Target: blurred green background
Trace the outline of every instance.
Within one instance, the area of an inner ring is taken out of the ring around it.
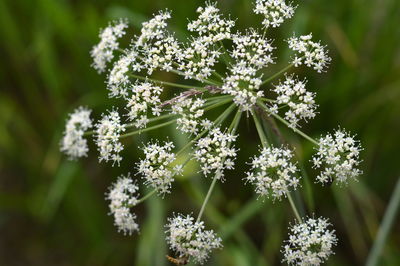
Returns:
[[[90,66],[89,50],[98,40],[98,32],[109,20],[121,17],[129,18],[134,32],[138,32],[141,23],[159,9],[167,8],[173,11],[172,25],[184,35],[187,18],[194,18],[196,8],[205,1],[176,0],[130,1],[4,0],[0,2],[0,162],[0,265],[167,265],[163,223],[174,212],[197,213],[210,180],[199,176],[194,168],[190,178],[181,178],[174,186],[173,194],[162,199],[155,197],[136,209],[142,232],[129,237],[117,233],[103,196],[108,186],[118,175],[133,171],[134,163],[139,157],[136,146],[160,133],[142,135],[126,142],[125,159],[120,168],[98,163],[94,144],[88,158],[75,162],[68,161],[59,151],[59,142],[68,112],[80,105],[85,105],[94,109],[93,115],[98,118],[105,109],[121,102],[108,100],[103,76],[99,76]],[[399,165],[400,99],[400,0],[346,0],[320,1],[298,1],[299,7],[294,18],[270,35],[278,47],[294,32],[301,34],[313,32],[315,37],[328,45],[333,61],[327,73],[320,75],[306,69],[296,71],[309,77],[309,88],[316,89],[320,114],[302,129],[315,137],[340,126],[356,133],[365,148],[362,154],[364,174],[358,183],[352,183],[348,188],[326,187],[305,183],[301,191],[306,212],[329,217],[333,223],[339,238],[339,244],[327,265],[363,265],[373,242],[397,179],[400,175]],[[240,147],[237,169],[228,173],[226,182],[218,187],[214,193],[205,215],[206,224],[220,233],[224,240],[224,249],[214,252],[207,265],[276,265],[280,263],[280,245],[287,235],[287,226],[294,218],[287,202],[254,201],[251,187],[242,185],[247,160],[257,150],[257,138],[250,119],[248,123],[244,119],[241,124]],[[222,10],[236,18],[239,29],[257,25],[261,19],[251,13],[252,3],[248,0],[222,0],[219,4]],[[397,219],[383,251],[379,265],[400,265],[400,227]],[[310,168],[308,162],[312,153],[311,145],[286,130],[283,132],[294,145],[311,178],[315,174]],[[162,132],[181,146],[186,140],[171,127]],[[287,51],[281,48],[277,54],[281,67],[287,60]],[[173,76],[163,76],[167,80],[175,81]]]

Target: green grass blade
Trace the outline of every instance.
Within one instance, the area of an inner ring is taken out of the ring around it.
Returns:
[[[371,250],[368,256],[366,264],[367,266],[371,266],[378,265],[378,261],[386,242],[387,237],[395,220],[400,204],[400,178],[399,178],[384,216],[380,227],[373,245]]]

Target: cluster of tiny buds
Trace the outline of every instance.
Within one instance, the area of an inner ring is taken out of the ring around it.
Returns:
[[[296,189],[299,184],[299,178],[296,174],[299,170],[292,161],[293,154],[291,150],[283,147],[277,148],[268,147],[262,149],[260,155],[253,158],[250,164],[251,166],[251,171],[247,173],[246,181],[256,186],[255,192],[263,197],[271,197],[274,199],[279,199],[283,196],[286,197],[287,193],[289,193],[291,189]]]
[[[359,154],[362,149],[358,141],[347,132],[341,129],[337,129],[332,136],[329,132],[325,137],[321,137],[317,149],[317,153],[313,156],[312,160],[314,168],[321,169],[320,173],[317,177],[317,182],[324,184],[329,184],[333,182],[340,184],[346,184],[348,180],[355,179],[363,173],[358,167],[360,163]]]
[[[316,114],[315,113],[317,106],[315,103],[315,93],[306,90],[307,79],[300,80],[296,77],[292,75],[288,75],[285,80],[274,87],[273,91],[278,95],[276,101],[272,105],[270,109],[273,112],[278,113],[279,105],[282,107],[287,107],[288,109],[285,113],[285,119],[289,121],[291,127],[293,128],[298,127],[299,120],[305,120],[314,118]]]
[[[194,221],[193,217],[189,215],[186,216],[179,214],[174,217],[168,219],[168,223],[166,226],[167,241],[171,250],[175,251],[181,257],[185,257],[198,263],[203,264],[209,256],[209,253],[214,249],[222,248],[221,239],[211,230],[206,230],[203,221]]]
[[[146,157],[137,163],[137,170],[144,180],[144,183],[154,189],[156,189],[159,194],[163,195],[166,193],[170,193],[171,185],[174,180],[174,176],[181,173],[182,165],[178,165],[172,166],[172,164],[175,160],[175,154],[171,151],[174,147],[173,142],[165,142],[162,146],[157,142],[153,142],[155,143],[150,143],[143,147],[143,151]]]
[[[131,234],[134,232],[139,230],[139,226],[136,222],[136,215],[129,210],[136,205],[137,205],[139,196],[138,192],[139,188],[129,176],[120,176],[117,181],[111,186],[109,191],[106,196],[106,199],[110,201],[109,207],[111,213],[114,217],[114,222],[120,232],[121,230],[125,234]]]
[[[293,36],[288,40],[289,48],[298,53],[294,58],[292,62],[296,67],[303,64],[309,67],[311,67],[319,73],[325,70],[325,69],[329,64],[331,60],[327,53],[326,47],[317,42],[312,42],[312,34],[300,36],[300,37]]]
[[[195,149],[194,156],[199,163],[200,163],[202,172],[206,176],[213,172],[217,174],[217,178],[223,180],[224,174],[224,169],[233,169],[234,165],[234,160],[236,159],[237,151],[235,148],[231,147],[237,136],[227,133],[222,132],[220,128],[213,128],[207,136],[199,139],[195,145]]]
[[[60,150],[65,153],[71,159],[76,159],[87,155],[88,149],[87,140],[83,138],[84,132],[92,127],[92,121],[90,118],[91,110],[83,107],[78,107],[73,113],[69,115],[69,119],[67,121],[66,126],[63,137],[60,144]]]
[[[307,218],[307,221],[293,225],[290,229],[289,239],[284,242],[287,243],[283,246],[282,251],[284,257],[283,261],[288,263],[290,265],[299,265],[303,266],[312,265],[320,265],[326,261],[331,254],[333,254],[332,248],[337,244],[337,239],[335,235],[335,231],[328,229],[331,225],[326,218]]]
[[[125,125],[121,123],[120,117],[117,111],[113,110],[107,114],[103,114],[101,119],[96,125],[96,142],[100,154],[98,159],[101,161],[113,161],[113,166],[116,162],[119,165],[122,158],[119,153],[123,150],[123,146],[119,139],[122,133],[126,130]]]

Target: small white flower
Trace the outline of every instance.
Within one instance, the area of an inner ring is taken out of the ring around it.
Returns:
[[[203,107],[205,103],[205,100],[198,98],[192,98],[186,97],[181,93],[181,97],[177,97],[177,100],[173,102],[172,107],[172,113],[181,115],[177,120],[177,128],[183,132],[192,134],[196,134],[200,127],[204,127],[209,128],[211,123],[208,119],[201,119],[204,113]]]
[[[334,181],[338,184],[346,184],[351,179],[356,179],[362,172],[358,167],[360,163],[359,154],[362,149],[358,141],[357,141],[347,132],[338,128],[333,135],[329,134],[319,140],[319,145],[317,149],[317,153],[313,157],[313,168],[322,168],[322,172],[317,177],[317,182],[324,184],[329,183]]]
[[[69,119],[67,121],[63,137],[60,144],[61,145],[60,150],[66,154],[70,159],[74,159],[82,157],[87,155],[88,149],[87,140],[83,138],[85,131],[92,127],[92,122],[90,118],[91,110],[83,107],[78,107],[73,113],[69,115]]]
[[[235,159],[237,154],[237,150],[231,147],[235,140],[236,140],[236,136],[229,133],[225,133],[221,132],[220,128],[215,128],[210,131],[209,135],[198,140],[195,146],[196,148],[194,156],[200,163],[203,174],[207,176],[209,174],[214,171],[219,174],[219,179],[223,179],[225,169],[233,169]]]
[[[104,160],[107,162],[111,160],[114,166],[115,163],[119,164],[122,159],[122,157],[118,154],[123,150],[123,146],[119,140],[121,133],[125,131],[125,125],[121,124],[121,120],[118,112],[113,110],[108,112],[110,113],[106,115],[103,113],[102,118],[96,125],[96,142],[100,154],[99,157],[100,162]]]
[[[138,191],[139,189],[138,187],[128,175],[127,177],[123,176],[119,177],[117,181],[111,186],[109,192],[106,197],[107,200],[110,200],[109,208],[111,213],[114,217],[114,224],[118,227],[118,231],[121,231],[125,234],[131,235],[134,231],[139,231],[139,227],[136,221],[136,215],[129,210],[137,204],[139,195]]]
[[[147,115],[150,113],[155,116],[159,116],[161,111],[159,106],[161,102],[159,97],[163,90],[162,88],[151,83],[146,81],[147,82],[138,82],[132,86],[130,98],[129,96],[128,99],[127,107],[129,111],[128,116],[129,120],[133,121],[134,126],[138,128],[145,128],[149,120]]]
[[[313,42],[312,39],[312,33],[298,37],[294,36],[288,40],[289,48],[297,53],[292,62],[296,67],[300,65],[304,64],[309,67],[311,67],[318,72],[323,72],[330,63],[331,59],[328,55],[326,48],[318,42]]]
[[[138,173],[142,175],[142,177],[145,181],[145,184],[157,190],[159,194],[170,193],[171,184],[174,180],[174,176],[181,173],[182,166],[178,165],[172,166],[172,164],[175,160],[175,154],[171,152],[174,147],[173,142],[165,142],[164,145],[160,145],[158,142],[146,144],[143,149],[145,156],[137,165]]]
[[[227,94],[234,96],[233,101],[244,111],[249,111],[252,107],[256,103],[257,99],[263,96],[263,91],[259,90],[262,82],[261,75],[257,75],[257,69],[253,67],[248,65],[246,61],[241,61],[233,66],[230,70],[231,73],[227,76],[222,87],[222,93]]]
[[[266,38],[253,29],[250,29],[246,34],[242,35],[240,34],[234,35],[233,40],[234,45],[233,50],[231,54],[233,58],[237,61],[245,61],[248,65],[253,67],[259,69],[266,67],[270,64],[274,63],[271,53],[274,49],[271,44],[271,40],[266,39]]]
[[[304,266],[309,265],[320,265],[326,261],[331,254],[333,254],[332,248],[337,244],[337,239],[334,230],[328,229],[331,225],[326,218],[320,218],[316,219],[312,218],[308,218],[305,222],[294,225],[290,229],[289,239],[285,241],[285,244],[281,251],[283,253],[284,257],[283,261],[291,265],[300,265]]]
[[[254,13],[263,15],[264,19],[262,23],[265,28],[272,27],[279,27],[283,23],[285,19],[289,19],[294,15],[295,7],[290,4],[292,3],[286,4],[285,0],[256,0],[255,8],[254,9]]]
[[[189,215],[185,216],[178,214],[177,216],[168,219],[168,223],[166,226],[167,230],[166,231],[167,236],[166,239],[170,247],[170,249],[178,253],[180,257],[187,257],[188,259],[192,259],[196,262],[202,264],[207,260],[212,250],[222,248],[221,239],[215,234],[213,230],[205,230],[204,221],[195,222],[193,217]]]
[[[299,186],[299,177],[295,174],[299,171],[295,164],[291,162],[293,155],[291,149],[283,148],[263,148],[260,155],[253,158],[251,163],[251,172],[247,173],[246,181],[256,186],[256,193],[261,196],[272,197],[279,200],[282,196],[286,197],[286,194],[295,189]]]
[[[188,24],[188,30],[193,32],[197,32],[200,36],[204,36],[212,42],[214,43],[222,40],[231,38],[231,29],[234,27],[235,23],[233,20],[227,19],[223,19],[220,13],[219,14],[220,10],[216,6],[217,3],[207,3],[206,7],[199,7],[196,12],[199,13],[198,19],[193,21]]]
[[[125,34],[125,30],[128,26],[126,20],[118,20],[120,21],[115,21],[109,24],[105,29],[100,31],[99,38],[100,36],[100,41],[97,45],[93,47],[90,53],[93,59],[92,66],[100,73],[105,72],[107,63],[111,61],[114,56],[113,52],[118,49],[119,45],[117,41],[119,37],[120,38]]]
[[[276,85],[273,91],[278,94],[275,104],[287,106],[289,108],[285,113],[285,119],[289,121],[292,128],[298,127],[298,124],[301,119],[305,120],[314,118],[316,114],[315,113],[317,106],[314,99],[316,94],[306,90],[306,86],[307,80],[300,80],[296,77],[292,75],[286,77],[285,81],[280,83]],[[273,110],[277,110],[276,106]]]

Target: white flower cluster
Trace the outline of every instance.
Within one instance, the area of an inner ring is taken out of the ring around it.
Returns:
[[[189,78],[196,79],[201,81],[207,79],[212,74],[214,65],[216,64],[221,53],[215,48],[215,43],[222,40],[231,38],[231,30],[235,24],[235,22],[229,19],[223,19],[215,3],[208,3],[206,7],[200,7],[196,10],[199,14],[198,19],[188,23],[188,31],[197,32],[199,36],[197,37],[192,37],[189,42],[183,50],[179,68],[185,74],[185,78]]]
[[[288,40],[289,48],[298,53],[294,58],[292,63],[297,67],[298,66],[304,64],[309,67],[311,67],[319,73],[323,71],[327,67],[331,60],[324,46],[317,42],[312,42],[312,33],[298,37],[294,36]]]
[[[200,98],[178,97],[176,101],[172,105],[172,113],[181,115],[177,120],[177,128],[183,132],[193,134],[197,134],[200,126],[207,129],[211,128],[212,124],[210,120],[206,119],[201,119],[204,113],[203,107],[205,102],[206,101]]]
[[[83,138],[85,131],[92,127],[92,122],[90,118],[91,110],[83,107],[78,107],[73,113],[69,115],[69,119],[67,121],[66,126],[63,137],[60,144],[60,150],[66,154],[70,159],[74,159],[82,157],[87,155],[88,149],[87,140]]]
[[[286,4],[285,0],[256,0],[256,4],[254,9],[254,13],[263,15],[264,19],[262,23],[266,28],[271,27],[279,27],[283,23],[285,19],[289,19],[294,15],[295,7],[290,4],[292,3]]]
[[[224,19],[221,17],[220,10],[216,7],[216,3],[209,3],[204,7],[199,7],[196,12],[199,13],[198,19],[193,21],[188,24],[188,30],[193,32],[197,32],[200,36],[204,37],[209,42],[217,42],[222,40],[231,38],[231,31],[235,24],[233,20],[228,19]]]
[[[271,40],[266,38],[253,29],[252,29],[245,34],[240,34],[234,35],[233,40],[233,50],[231,54],[234,59],[239,62],[243,60],[250,66],[260,69],[266,67],[270,64],[274,63],[271,52],[275,49],[271,44]]]
[[[209,174],[214,171],[218,174],[218,178],[221,179],[224,177],[224,169],[233,169],[234,165],[234,161],[236,157],[237,153],[236,149],[231,147],[236,138],[237,137],[229,133],[223,133],[220,128],[215,128],[210,131],[209,135],[198,140],[196,144],[196,148],[194,156],[200,163],[203,174],[207,176]]]
[[[348,132],[339,129],[334,132],[334,135],[328,134],[319,140],[319,144],[317,154],[314,155],[312,160],[314,168],[323,168],[322,172],[317,177],[317,181],[323,184],[329,183],[334,181],[340,184],[346,184],[349,179],[356,179],[363,172],[357,168],[360,162],[359,155],[361,148],[359,142],[354,139]]]
[[[174,147],[173,142],[165,142],[164,145],[160,145],[159,143],[155,142],[146,145],[143,149],[145,155],[145,159],[142,159],[137,165],[138,173],[142,175],[142,177],[145,181],[145,184],[157,190],[159,194],[170,193],[171,184],[174,180],[174,176],[181,173],[182,165],[170,166],[175,160],[175,154],[171,152]]]
[[[134,72],[139,72],[145,68],[150,76],[154,70],[159,69],[170,71],[172,68],[172,63],[176,61],[180,61],[181,53],[178,42],[167,30],[167,20],[172,17],[169,11],[161,11],[151,19],[143,23],[140,36],[138,36],[136,41],[133,43],[131,48],[126,50],[125,52],[115,64],[108,77],[107,87],[110,91],[110,97],[116,97],[120,96],[125,97],[128,95],[128,91],[132,86],[128,74],[130,70]]]
[[[300,80],[292,75],[286,77],[285,81],[278,84],[273,90],[278,96],[274,104],[271,109],[272,111],[277,112],[278,110],[278,105],[288,106],[288,109],[285,113],[285,119],[289,121],[292,128],[295,128],[299,126],[298,124],[300,120],[304,119],[306,121],[315,117],[315,111],[317,107],[315,103],[315,93],[310,92],[306,90],[306,86],[307,80]]]
[[[185,216],[179,214],[179,215],[173,218],[169,218],[166,227],[167,241],[171,249],[176,252],[182,257],[187,257],[194,260],[196,262],[202,264],[206,261],[213,249],[222,248],[221,239],[211,230],[206,230],[203,221],[195,222],[193,217],[189,215]]]
[[[121,20],[117,22],[110,23],[110,25],[100,32],[99,36],[101,40],[96,46],[94,46],[90,53],[93,59],[93,63],[92,66],[100,73],[105,72],[107,63],[111,61],[114,56],[113,54],[114,50],[118,49],[119,45],[117,40],[125,34],[125,28],[128,28],[126,20]]]
[[[136,221],[136,215],[129,210],[137,204],[139,195],[138,192],[139,188],[128,175],[127,177],[121,176],[110,188],[110,190],[106,197],[107,200],[110,200],[109,208],[111,213],[114,217],[114,222],[120,232],[121,230],[125,234],[131,234],[135,231],[139,231],[139,227]]]
[[[143,66],[137,59],[139,55],[137,50],[134,47],[130,50],[125,52],[120,58],[114,65],[108,76],[107,87],[110,92],[109,97],[121,97],[126,98],[128,95],[128,90],[132,87],[132,83],[130,81],[128,74],[130,70],[137,72],[141,70]]]
[[[138,38],[134,45],[137,49],[141,51],[142,60],[144,64],[143,69],[147,69],[147,72],[150,76],[155,69],[161,69],[169,72],[172,68],[172,62],[180,60],[181,54],[178,41],[172,35],[168,33],[167,28],[166,30],[167,25],[166,21],[172,17],[169,11],[161,11],[150,20],[142,24],[141,34]]]
[[[256,192],[261,196],[272,197],[275,199],[279,199],[291,191],[291,189],[296,189],[299,184],[299,177],[295,174],[299,171],[295,164],[291,162],[293,155],[292,150],[285,148],[263,148],[260,155],[253,158],[251,163],[251,172],[247,173],[246,181],[256,186]]]
[[[136,42],[137,47],[138,46],[143,46],[147,45],[149,41],[155,40],[159,40],[165,37],[165,33],[167,25],[167,20],[171,18],[171,13],[167,10],[163,11],[161,11],[148,21],[142,23],[141,34],[138,38]]]
[[[229,69],[230,74],[226,78],[222,87],[222,93],[234,96],[234,102],[241,107],[243,111],[249,111],[259,98],[263,96],[263,91],[259,90],[262,82],[262,75],[257,74],[257,71],[265,67],[274,62],[271,53],[274,49],[271,44],[271,41],[262,36],[254,30],[251,30],[243,35],[238,34],[233,37],[233,50],[231,55],[235,62]]]
[[[146,81],[147,82],[137,82],[132,88],[132,95],[128,98],[128,102],[127,107],[129,111],[128,115],[128,119],[132,121],[135,127],[140,128],[145,128],[149,120],[148,117],[148,113],[151,112],[155,116],[160,116],[161,109],[159,106],[161,102],[159,97],[163,90],[162,88],[151,83]]]
[[[207,37],[200,37],[191,39],[190,44],[188,44],[182,52],[182,59],[180,63],[179,70],[184,72],[186,79],[194,79],[202,81],[208,78],[212,74],[214,65],[218,62],[218,59],[221,53],[213,48],[213,43],[207,40]]]
[[[119,115],[117,111],[113,110],[106,115],[104,113],[101,120],[96,124],[96,142],[100,154],[99,157],[100,161],[113,161],[113,167],[115,163],[119,164],[122,159],[119,153],[123,150],[123,146],[119,140],[121,133],[125,131],[125,125],[121,124],[121,120]]]
[[[282,250],[284,257],[283,261],[284,261],[291,265],[300,265],[304,266],[313,265],[320,265],[326,261],[331,254],[333,254],[332,248],[337,244],[337,240],[334,230],[329,230],[330,224],[327,219],[323,218],[313,219],[315,218],[309,218],[304,222],[293,226],[290,230],[289,238]]]
[[[244,111],[249,111],[256,102],[258,98],[264,96],[263,91],[259,90],[259,88],[262,82],[261,75],[257,75],[257,69],[251,66],[248,66],[245,61],[241,61],[235,65],[230,69],[231,74],[225,78],[222,88],[222,93],[227,94],[234,96],[233,101]]]

